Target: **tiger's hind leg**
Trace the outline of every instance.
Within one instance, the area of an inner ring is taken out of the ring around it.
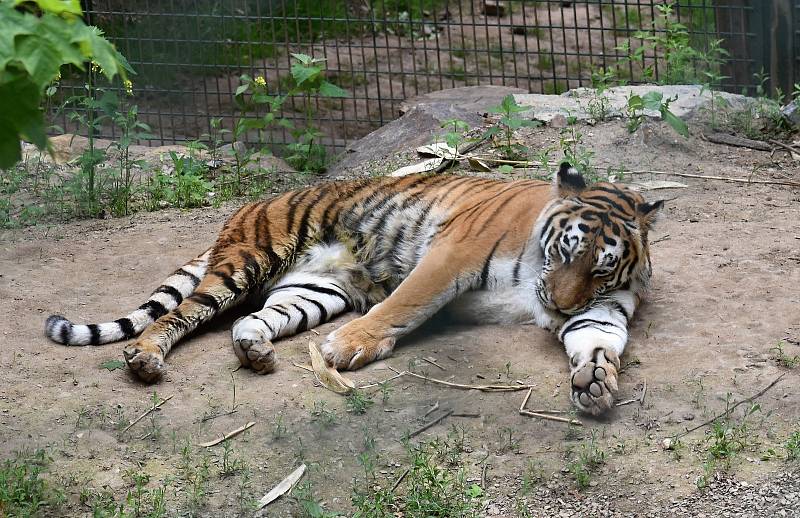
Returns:
[[[187,297],[175,308],[159,318],[143,332],[137,341],[125,348],[123,352],[126,361],[133,372],[146,382],[154,382],[161,378],[165,371],[164,359],[175,343],[200,325],[244,299],[255,287],[280,268],[279,258],[269,256],[265,253],[250,246],[236,244],[226,246],[223,250],[212,253],[211,260],[206,274],[191,295]]]
[[[356,263],[354,258],[342,244],[320,244],[311,248],[295,267],[267,291],[263,309],[238,319],[232,329],[233,349],[242,366],[248,367],[260,374],[271,373],[275,368],[277,359],[272,341],[278,338],[294,335],[324,323],[350,310],[364,311],[371,305],[385,298],[383,291],[371,282],[365,269]]]

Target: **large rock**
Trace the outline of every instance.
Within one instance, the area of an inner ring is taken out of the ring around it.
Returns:
[[[670,105],[670,111],[682,119],[691,118],[703,107],[711,102],[711,91],[698,85],[638,85],[608,88],[602,95],[606,97],[608,110],[607,117],[625,116],[628,97],[633,94],[642,96],[653,91],[662,92],[664,100],[677,97]],[[514,94],[518,104],[531,108],[531,112],[524,112],[520,116],[548,122],[560,116],[572,116],[580,120],[589,120],[595,118],[589,111],[590,102],[598,96],[595,90],[590,88],[578,88],[559,95],[531,94]],[[733,110],[745,109],[752,100],[745,96],[723,92],[713,92],[718,99],[724,99]],[[660,118],[659,111],[644,110],[643,114],[649,117]]]
[[[523,89],[497,86],[476,86],[443,90],[420,96],[404,102],[400,109],[401,117],[381,127],[349,146],[336,162],[328,168],[328,176],[350,175],[353,171],[358,173],[372,164],[382,163],[391,163],[391,159],[399,153],[412,150],[419,146],[429,143],[438,135],[444,134],[447,130],[441,127],[443,122],[449,119],[461,119],[472,128],[481,127],[484,122],[483,114],[491,107],[499,104],[503,97],[509,94],[524,93]]]

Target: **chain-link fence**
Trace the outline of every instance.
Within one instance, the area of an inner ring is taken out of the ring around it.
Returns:
[[[592,78],[616,82],[713,82],[730,91],[752,91],[758,84],[755,73],[786,68],[785,61],[770,66],[769,57],[778,38],[769,28],[781,29],[771,21],[775,3],[752,0],[625,0],[607,1],[309,0],[97,0],[84,2],[89,21],[102,28],[135,69],[132,103],[138,104],[140,117],[153,127],[154,143],[163,144],[195,139],[210,131],[210,120],[220,117],[222,126],[230,128],[238,117],[253,115],[238,111],[232,99],[242,73],[264,77],[271,92],[287,91],[293,51],[326,59],[327,79],[349,91],[345,99],[311,98],[314,120],[325,135],[324,143],[336,151],[397,116],[400,103],[410,97],[440,89],[471,85],[506,85],[544,93],[560,93],[579,86],[591,86]],[[282,109],[288,119],[306,117],[303,99],[292,99]],[[62,96],[83,92],[81,78],[62,83]],[[269,137],[278,143],[292,141],[291,133],[281,128]],[[100,136],[116,137],[114,126],[102,127]],[[800,7],[787,2],[789,14]],[[787,39],[793,41],[790,21]]]

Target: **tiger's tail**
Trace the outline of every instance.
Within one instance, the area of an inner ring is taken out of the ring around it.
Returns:
[[[160,317],[178,306],[182,300],[192,294],[197,286],[205,275],[211,253],[211,248],[179,268],[162,283],[150,296],[147,301],[125,317],[109,322],[97,324],[75,324],[62,316],[53,314],[45,322],[45,333],[48,338],[60,344],[72,346],[99,345],[129,339],[138,335],[147,327]]]

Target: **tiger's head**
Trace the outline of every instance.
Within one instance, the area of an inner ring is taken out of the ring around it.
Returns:
[[[648,239],[648,232],[653,224],[657,213],[663,206],[663,201],[648,203],[640,194],[611,183],[599,183],[587,186],[582,176],[568,163],[564,161],[554,179],[554,200],[545,208],[537,223],[537,236],[543,255],[542,273],[536,286],[537,296],[545,307],[568,315],[578,313],[606,293],[620,289],[628,289],[641,296],[647,289],[651,273]]]

